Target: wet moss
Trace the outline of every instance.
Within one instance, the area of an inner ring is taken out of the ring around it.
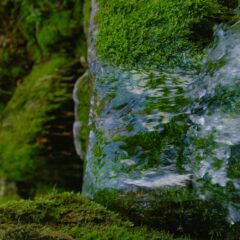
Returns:
[[[96,17],[96,22],[99,29],[96,46],[99,58],[105,61],[113,63],[117,65],[122,64],[129,67],[138,66],[147,68],[165,65],[176,66],[174,65],[187,66],[192,65],[195,60],[202,56],[203,47],[212,41],[212,28],[217,22],[226,21],[225,17],[226,7],[222,5],[217,0],[193,1],[158,0],[144,1],[133,0],[129,1],[115,0],[110,1],[98,0],[99,12]],[[205,33],[199,34],[200,29],[204,29]]]
[[[238,228],[238,224],[231,225],[226,219],[227,214],[227,210],[223,208],[219,202],[215,200],[201,200],[197,198],[194,192],[194,189],[188,188],[175,187],[168,188],[164,188],[152,190],[144,189],[134,189],[127,191],[112,189],[105,189],[97,192],[94,197],[95,201],[107,207],[108,209],[116,211],[123,217],[131,220],[137,225],[145,224],[159,230],[163,229],[173,233],[177,236],[182,234],[186,234],[190,236],[194,239],[234,239]]]
[[[8,204],[0,206],[0,237],[3,239],[16,239],[20,240],[25,239],[64,239],[68,240],[73,239],[133,239],[139,240],[148,239],[155,239],[170,240],[174,238],[169,234],[148,229],[144,227],[134,227],[132,223],[128,221],[123,221],[118,215],[95,203],[90,201],[86,198],[76,194],[65,193],[63,194],[57,194],[33,201],[27,201],[9,202]]]

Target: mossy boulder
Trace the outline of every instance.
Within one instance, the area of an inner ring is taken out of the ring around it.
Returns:
[[[124,221],[116,214],[78,194],[65,193],[63,194],[57,194],[33,201],[26,201],[10,202],[4,205],[0,206],[0,239],[8,240],[12,240],[16,239],[20,240],[27,239],[31,240],[50,239],[58,240],[62,239],[66,240],[89,239],[120,239],[118,240],[131,239],[141,240],[146,239],[157,239],[168,240],[175,239],[171,235],[163,232],[159,232],[148,229],[144,227],[134,227],[132,223],[128,221]],[[177,238],[181,240],[186,238]]]

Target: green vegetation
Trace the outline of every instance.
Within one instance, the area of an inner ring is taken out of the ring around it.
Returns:
[[[44,180],[48,183],[53,182],[55,184],[60,175],[58,171],[66,162],[71,163],[67,159],[74,150],[72,145],[62,153],[67,155],[57,156],[58,152],[52,153],[55,149],[59,150],[58,144],[55,135],[59,135],[59,139],[71,137],[72,127],[67,131],[69,121],[73,122],[73,107],[71,102],[73,85],[77,78],[83,74],[85,66],[81,66],[78,59],[85,59],[87,50],[86,41],[83,29],[83,0],[72,0],[52,1],[44,0],[40,1],[24,0],[19,1],[13,0],[5,0],[0,3],[1,22],[0,45],[0,113],[1,117],[0,130],[1,141],[0,146],[0,162],[1,166],[0,177],[8,181],[17,183],[17,189],[33,188],[27,185],[35,185]],[[61,182],[68,181],[72,186],[70,173],[75,174],[69,166],[64,166],[69,168],[62,175]],[[81,189],[81,182],[76,182],[79,186]],[[66,127],[62,124],[64,118]],[[54,132],[52,137],[49,132]],[[54,122],[56,126],[53,130]]]
[[[60,103],[66,99],[67,91],[62,87],[58,71],[62,68],[64,68],[68,60],[63,57],[58,57],[46,63],[35,67],[31,73],[26,77],[21,85],[17,89],[13,97],[7,106],[3,114],[4,115],[4,119],[1,125],[0,135],[2,140],[0,144],[1,170],[1,175],[12,181],[31,180],[40,173],[36,170],[43,164],[43,160],[40,157],[38,151],[38,139],[40,134],[42,134],[44,125],[49,119],[48,113],[59,106]]]
[[[86,41],[83,30],[83,0],[52,1],[44,0],[40,1],[24,0],[19,1],[13,0],[5,0],[0,3],[1,24],[0,25],[1,30],[0,37],[0,88],[0,100],[5,105],[12,95],[18,83],[31,69],[32,65],[48,60],[55,54],[64,54],[72,58],[79,58],[86,55],[87,50]]]
[[[184,188],[168,188],[164,188],[153,191],[144,189],[140,189],[137,191],[125,191],[113,189],[107,189],[97,192],[94,197],[95,201],[107,207],[108,209],[116,211],[122,216],[138,224],[145,224],[154,228],[167,230],[176,234],[188,234],[195,239],[235,239],[235,236],[238,236],[239,227],[236,225],[231,225],[225,220],[226,210],[217,201],[203,200],[197,199],[193,190]]]
[[[1,107],[0,108],[5,106],[7,102],[11,97],[19,79],[23,77],[29,70],[31,68],[32,62],[28,55],[26,48],[27,41],[23,37],[16,23],[18,16],[13,6],[12,1],[1,1],[0,6],[0,14],[1,18],[0,25],[1,32],[0,33],[0,103]],[[1,109],[0,114],[1,116]]]
[[[11,202],[5,205],[0,206],[0,238],[5,240],[42,239],[64,239],[68,240],[87,239],[100,239],[105,240],[109,239],[134,240],[154,239],[169,240],[174,239],[171,235],[166,233],[150,230],[144,227],[134,227],[132,223],[128,221],[124,221],[116,214],[107,210],[103,207],[77,194],[66,193],[62,194],[57,194],[33,201],[25,201]],[[179,240],[186,238],[178,238]]]
[[[191,64],[194,59],[198,59],[202,54],[203,47],[210,43],[212,38],[212,27],[217,23],[223,21],[229,21],[234,19],[229,7],[236,7],[238,3],[233,0],[231,6],[224,1],[212,0],[206,0],[202,1],[196,0],[151,0],[147,1],[141,0],[132,0],[128,1],[118,0],[98,0],[99,12],[96,17],[96,20],[99,30],[97,38],[97,52],[100,58],[108,62],[112,62],[117,65],[122,64],[129,67],[138,66],[146,68],[153,67],[158,67],[164,65],[173,66],[178,65],[183,66]]]

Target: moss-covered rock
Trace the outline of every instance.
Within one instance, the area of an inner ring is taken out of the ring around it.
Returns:
[[[81,189],[81,181],[77,181],[76,175],[81,179],[81,169],[74,166],[76,170],[70,169],[73,161],[81,165],[81,161],[75,154],[72,142],[72,128],[74,113],[73,114],[72,91],[73,85],[76,79],[82,72],[80,64],[73,60],[69,60],[66,56],[55,56],[53,59],[34,67],[32,71],[23,81],[18,87],[3,113],[3,119],[1,123],[0,132],[1,140],[0,147],[1,177],[14,182],[20,183],[19,188],[23,189],[26,182],[33,184],[40,181],[53,182],[59,182],[70,181],[74,177],[73,184],[79,184],[78,189]],[[65,145],[63,137],[68,140]],[[71,148],[63,148],[68,144]],[[70,101],[67,108],[64,106]],[[62,117],[64,122],[60,123]],[[70,116],[70,123],[67,122]],[[67,124],[69,126],[67,131]],[[59,146],[60,141],[61,147]]]
[[[74,0],[66,1],[57,1],[51,2],[46,0],[40,1],[42,2],[36,1],[22,0],[20,6],[20,16],[22,20],[19,24],[19,27],[22,33],[28,42],[28,50],[34,60],[38,61],[49,56],[56,52],[63,52],[73,56],[86,55],[86,48],[85,39],[83,31],[83,0],[72,1]]]
[[[117,239],[121,240],[128,239],[134,240],[153,239],[171,240],[174,237],[166,233],[150,230],[144,227],[134,227],[132,223],[128,221],[124,221],[116,214],[107,210],[103,207],[79,195],[75,195],[70,193],[60,194],[54,195],[33,201],[25,201],[11,202],[0,207],[0,239],[8,240],[20,240],[27,239],[31,240],[44,239],[59,239],[71,240],[84,239]],[[185,238],[177,238],[181,240]]]

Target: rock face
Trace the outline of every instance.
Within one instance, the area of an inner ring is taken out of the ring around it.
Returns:
[[[208,115],[207,108],[201,101],[201,97],[196,93],[204,91],[203,87],[199,87],[198,81],[202,83],[199,65],[199,60],[203,54],[203,39],[196,40],[195,30],[201,25],[208,24],[212,16],[224,10],[231,10],[214,1],[208,2],[203,13],[202,3],[185,1],[180,11],[178,3],[174,5],[173,1],[156,1],[137,4],[134,0],[129,3],[123,3],[110,1],[104,5],[102,1],[92,1],[93,8],[90,26],[89,39],[89,77],[94,84],[91,102],[89,143],[86,159],[85,175],[83,188],[84,194],[92,196],[99,201],[132,217],[137,222],[146,222],[155,227],[165,227],[174,232],[187,232],[203,238],[214,237],[220,235],[224,237],[226,233],[221,230],[223,225],[230,230],[228,222],[231,210],[226,206],[226,202],[214,199],[216,189],[221,185],[219,178],[225,178],[228,183],[228,177],[222,173],[230,166],[224,160],[226,152],[213,151],[213,155],[222,158],[217,172],[213,166],[204,168],[204,173],[201,177],[201,166],[194,164],[199,160],[203,165],[209,149],[202,150],[203,145],[196,145],[198,139],[202,140],[202,132],[206,126],[201,124],[202,113]],[[142,46],[138,45],[140,58],[131,42],[135,39],[140,45],[139,34],[145,34],[145,27],[155,27],[161,29],[163,23],[171,30],[171,23],[177,29],[170,17],[173,12],[179,14],[190,10],[194,8],[193,15],[197,20],[192,23],[190,18],[180,26],[179,31],[183,31],[183,35],[178,35],[176,29],[167,40],[172,42],[175,36],[178,40],[174,46],[157,45],[158,40],[163,41],[161,32],[156,31],[151,38],[146,35],[142,40]],[[143,6],[146,12],[152,8],[155,3],[158,7],[158,15],[151,16],[147,25],[131,25],[132,18],[137,23]],[[224,61],[220,62],[217,54],[211,62],[219,62],[218,67],[228,68]],[[162,9],[164,4],[174,6],[168,13]],[[208,54],[207,59],[221,47],[217,46]],[[216,139],[209,138],[208,146],[215,145]],[[201,232],[197,226],[198,219],[204,227]],[[154,50],[150,48],[146,49],[144,44],[148,44],[150,40]],[[210,93],[209,102],[213,102],[215,98]],[[212,83],[206,73],[207,85]],[[210,63],[206,59],[205,68],[209,68]],[[235,197],[238,191],[231,188]],[[118,24],[116,18],[125,20]],[[222,187],[232,186],[232,181]],[[145,64],[143,57],[148,52]],[[216,179],[210,173],[216,172]],[[218,15],[216,22],[222,20]],[[160,56],[160,62],[154,63]],[[122,45],[117,45],[120,38]],[[203,106],[203,111],[196,112]],[[237,223],[239,217],[234,216]],[[203,138],[202,144],[207,144]],[[205,37],[210,41],[209,35]],[[223,81],[217,77],[217,81]]]

